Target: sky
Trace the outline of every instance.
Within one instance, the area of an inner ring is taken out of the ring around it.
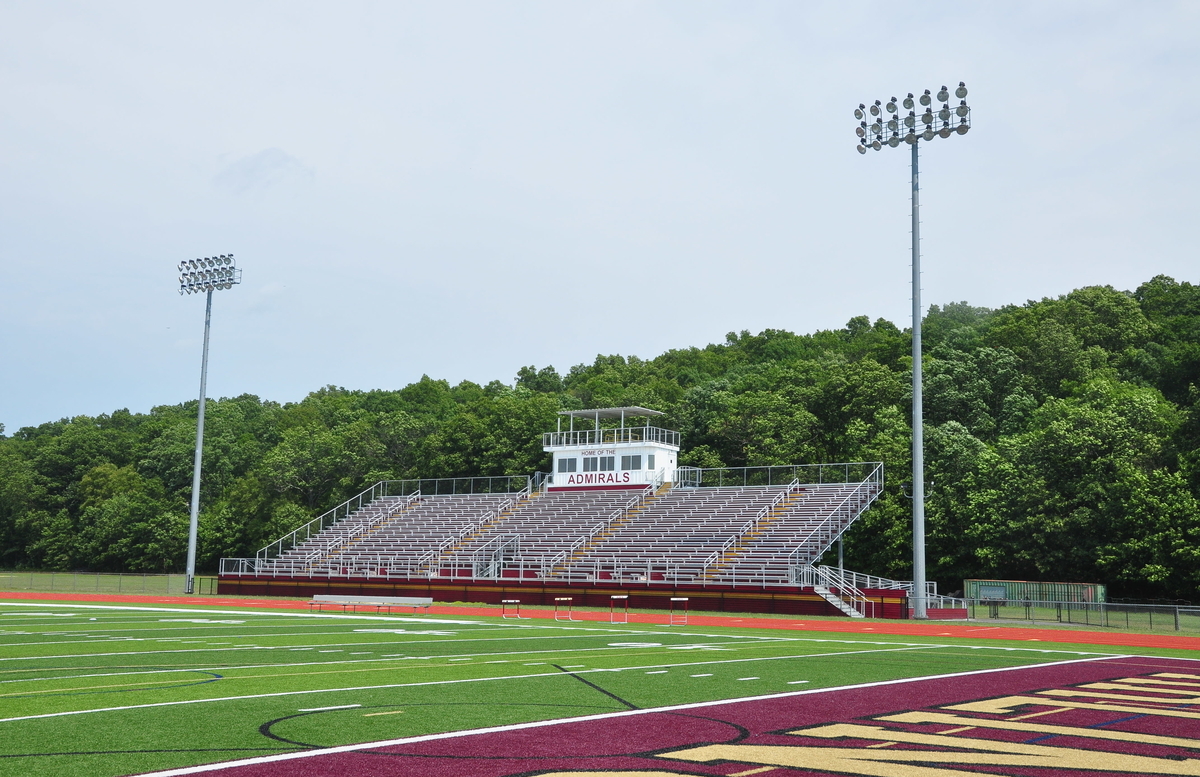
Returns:
[[[966,81],[974,126],[969,134],[923,144],[921,159],[922,301],[999,307],[1103,284],[1129,291],[1158,274],[1200,283],[1196,244],[1200,144],[1189,133],[1200,124],[1200,2],[1036,2],[531,2],[44,2],[0,0],[0,421],[8,432],[61,418],[185,402],[198,395],[204,295],[178,295],[177,262],[232,252],[244,274],[242,285],[214,294],[208,394],[294,402],[322,386],[394,390],[421,378],[510,383],[524,364],[566,371],[603,353],[652,357],[666,350],[721,342],[730,331],[834,329],[860,314],[911,325],[909,148],[857,154],[852,111],[859,104]]]

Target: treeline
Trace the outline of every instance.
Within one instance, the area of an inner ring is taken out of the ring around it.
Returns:
[[[212,571],[221,556],[244,556],[379,479],[532,473],[548,467],[539,443],[560,410],[635,404],[665,410],[664,425],[683,432],[682,463],[705,467],[877,460],[886,464],[887,492],[846,537],[848,567],[901,579],[910,575],[910,334],[885,320],[862,316],[840,329],[805,335],[776,331],[730,333],[724,343],[670,351],[653,359],[604,355],[561,376],[553,367],[520,369],[514,383],[450,384],[429,377],[398,390],[353,391],[330,386],[285,406],[250,395],[212,401],[207,407],[199,566]],[[961,303],[932,308],[924,323],[928,549],[929,576],[951,591],[965,576],[1105,582],[1114,595],[1200,599],[1200,287],[1160,275],[1132,292],[1088,286],[1061,297],[991,311]],[[196,401],[137,414],[125,411],[62,420],[0,436],[0,567],[110,571],[178,571],[184,563]]]

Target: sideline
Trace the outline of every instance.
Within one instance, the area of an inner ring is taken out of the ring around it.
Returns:
[[[1054,642],[1067,644],[1188,650],[1200,650],[1200,637],[1166,634],[1152,634],[1027,627],[991,626],[975,622],[964,623],[895,621],[816,620],[755,617],[749,614],[742,617],[691,613],[689,625],[703,627],[734,627],[872,635],[943,637],[1013,641]],[[305,611],[309,609],[307,600],[268,598],[61,593],[0,591],[0,601],[89,602],[115,604],[142,604],[234,607]],[[430,615],[496,617],[500,612],[499,606],[479,605],[435,605],[429,609]],[[668,613],[630,613],[629,624],[668,626]],[[608,611],[575,611],[575,615],[583,622],[607,623]],[[553,620],[553,609],[536,609],[532,606],[521,610],[523,615],[536,619]],[[423,621],[425,616],[411,616]]]

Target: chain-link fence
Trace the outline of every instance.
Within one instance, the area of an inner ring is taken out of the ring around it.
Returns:
[[[968,601],[971,619],[1061,623],[1152,632],[1169,631],[1200,633],[1200,607],[1189,606],[1115,603],[1060,602],[1029,600],[1003,600],[973,599]]]
[[[107,593],[185,595],[186,576],[181,574],[95,573],[63,572],[0,571],[0,591]],[[215,594],[217,590],[217,577],[196,576],[195,581],[195,594]]]

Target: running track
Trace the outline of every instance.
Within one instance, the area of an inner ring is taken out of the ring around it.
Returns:
[[[854,620],[812,620],[726,615],[690,614],[689,626],[728,626],[825,632],[909,636],[933,636],[1022,641],[1037,641],[1092,645],[1190,650],[1200,650],[1200,637],[1166,634],[1151,634],[1001,626],[989,626],[979,622],[967,623],[892,621],[859,622]],[[119,604],[141,604],[167,606],[197,605],[233,608],[276,609],[307,611],[309,607],[307,599],[257,598],[22,592],[0,592],[0,602],[22,600]],[[472,606],[436,605],[429,609],[430,614],[449,615],[498,616],[500,607],[483,605]],[[667,613],[629,613],[629,622],[633,624],[666,625]],[[610,614],[600,611],[575,611],[574,615],[578,620],[607,622]],[[552,609],[528,608],[521,611],[522,616],[547,619],[554,618]]]

